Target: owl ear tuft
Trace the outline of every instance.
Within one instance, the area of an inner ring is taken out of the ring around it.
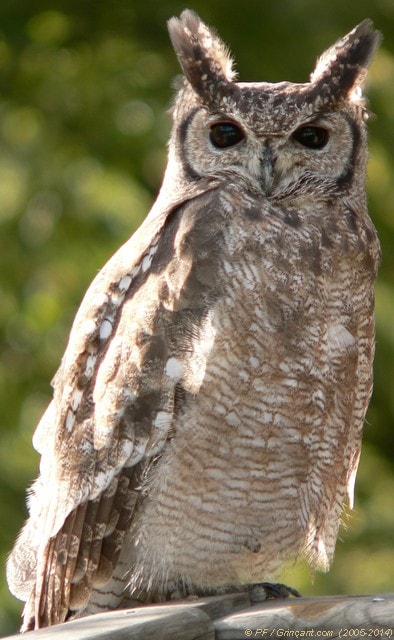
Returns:
[[[367,73],[369,63],[382,38],[381,33],[373,28],[372,20],[366,19],[331,47],[320,57],[310,78],[311,82],[315,85],[315,91],[319,91],[325,96],[329,95],[332,101],[338,101],[346,99],[360,100]]]
[[[185,76],[201,99],[210,107],[221,93],[227,93],[235,76],[233,68],[233,61],[225,45],[212,29],[203,23],[195,12],[190,10],[184,10],[179,18],[173,17],[168,22],[168,29],[173,46]]]

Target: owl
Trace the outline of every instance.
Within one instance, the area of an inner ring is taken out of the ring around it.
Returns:
[[[247,585],[275,579],[282,567],[304,557],[313,568],[327,570],[332,560],[344,503],[352,503],[364,419],[371,393],[374,346],[374,285],[381,249],[366,207],[366,109],[362,91],[369,61],[381,38],[366,19],[321,56],[307,83],[237,83],[229,54],[219,37],[189,9],[169,21],[170,37],[184,74],[172,109],[173,127],[170,139],[168,164],[159,196],[141,227],[111,258],[91,284],[76,315],[65,354],[53,382],[54,397],[36,429],[33,444],[41,455],[40,474],[28,496],[29,517],[8,560],[8,582],[13,595],[25,601],[23,631],[51,625],[71,618],[120,606],[125,597],[139,603],[246,589]]]

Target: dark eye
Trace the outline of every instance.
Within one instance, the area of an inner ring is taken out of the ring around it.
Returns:
[[[312,149],[321,149],[326,146],[329,138],[329,132],[325,128],[317,126],[307,125],[299,128],[294,132],[292,136],[294,140],[295,140],[305,147]]]
[[[214,147],[221,149],[233,146],[245,138],[245,134],[241,128],[235,124],[230,122],[221,122],[221,123],[212,124],[209,136],[210,140]]]

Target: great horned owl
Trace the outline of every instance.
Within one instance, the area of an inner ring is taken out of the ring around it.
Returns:
[[[29,518],[8,561],[10,591],[26,602],[23,629],[41,628],[75,616],[118,606],[125,594],[143,602],[166,598],[171,593],[211,593],[273,578],[284,563],[305,556],[312,567],[327,569],[332,559],[344,502],[352,500],[364,417],[371,394],[374,345],[373,291],[380,251],[376,233],[367,212],[365,191],[366,149],[366,111],[361,91],[368,64],[380,38],[367,19],[322,55],[308,83],[237,83],[223,42],[191,10],[169,21],[170,35],[184,75],[172,112],[174,124],[169,146],[169,160],[160,194],[144,223],[95,278],[78,311],[61,366],[53,381],[54,397],[35,432],[34,445],[42,455],[40,474],[29,495]]]

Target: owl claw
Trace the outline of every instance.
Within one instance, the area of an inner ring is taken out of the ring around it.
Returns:
[[[291,587],[281,583],[275,583],[263,582],[249,585],[248,588],[250,599],[252,604],[270,599],[284,599],[290,597],[291,595],[295,597],[301,597],[300,592]]]

